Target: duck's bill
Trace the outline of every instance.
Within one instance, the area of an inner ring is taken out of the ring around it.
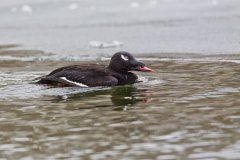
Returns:
[[[149,68],[144,66],[145,67],[139,67],[138,70],[144,72],[155,72],[155,71]]]

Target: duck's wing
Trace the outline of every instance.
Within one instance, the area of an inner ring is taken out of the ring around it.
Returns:
[[[71,86],[86,87],[105,86],[113,86],[118,84],[118,80],[114,77],[110,75],[109,75],[107,70],[102,70],[94,68],[84,68],[77,66],[70,66],[66,67],[63,67],[55,70],[50,73],[49,75],[42,77],[38,83],[45,84],[57,84],[59,83],[64,85],[62,86]]]

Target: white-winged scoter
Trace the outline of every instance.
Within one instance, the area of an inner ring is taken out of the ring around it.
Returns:
[[[145,67],[145,64],[136,60],[130,53],[122,51],[115,53],[112,57],[108,66],[104,66],[95,64],[85,65],[76,65],[68,66],[56,69],[47,75],[39,78],[38,84],[46,84],[62,86],[72,86],[85,87],[108,86],[123,85],[128,84],[132,84],[138,82],[138,78],[135,74],[129,71],[137,71],[154,72],[152,69]]]

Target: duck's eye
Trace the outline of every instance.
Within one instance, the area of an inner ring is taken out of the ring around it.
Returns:
[[[129,60],[128,56],[121,55],[121,57],[124,61],[128,61]]]

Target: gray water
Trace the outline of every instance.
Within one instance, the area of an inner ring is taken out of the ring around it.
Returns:
[[[240,31],[239,27],[240,23],[240,0],[113,0],[50,0],[1,0],[0,5],[0,44],[18,44],[23,45],[24,49],[37,49],[60,54],[85,55],[110,55],[119,50],[125,50],[134,53],[153,53],[157,54],[162,53],[187,53],[216,54],[228,54],[240,52]],[[101,41],[110,43],[115,40],[123,42],[123,46],[101,50],[89,46],[90,41]]]
[[[143,82],[133,85],[120,86],[116,87],[78,88],[74,87],[56,88],[31,83],[34,78],[46,74],[51,70],[64,65],[88,63],[95,63],[108,64],[108,57],[94,60],[78,59],[64,60],[38,51],[2,49],[0,59],[1,80],[0,85],[0,106],[1,110],[0,125],[0,159],[19,159],[23,160],[36,159],[90,159],[94,160],[101,159],[156,159],[163,160],[176,159],[213,160],[231,159],[237,160],[240,156],[240,121],[239,110],[240,102],[239,69],[240,59],[239,55],[211,57],[202,56],[189,58],[179,57],[137,57],[150,67],[156,70],[156,73],[137,73]]]

